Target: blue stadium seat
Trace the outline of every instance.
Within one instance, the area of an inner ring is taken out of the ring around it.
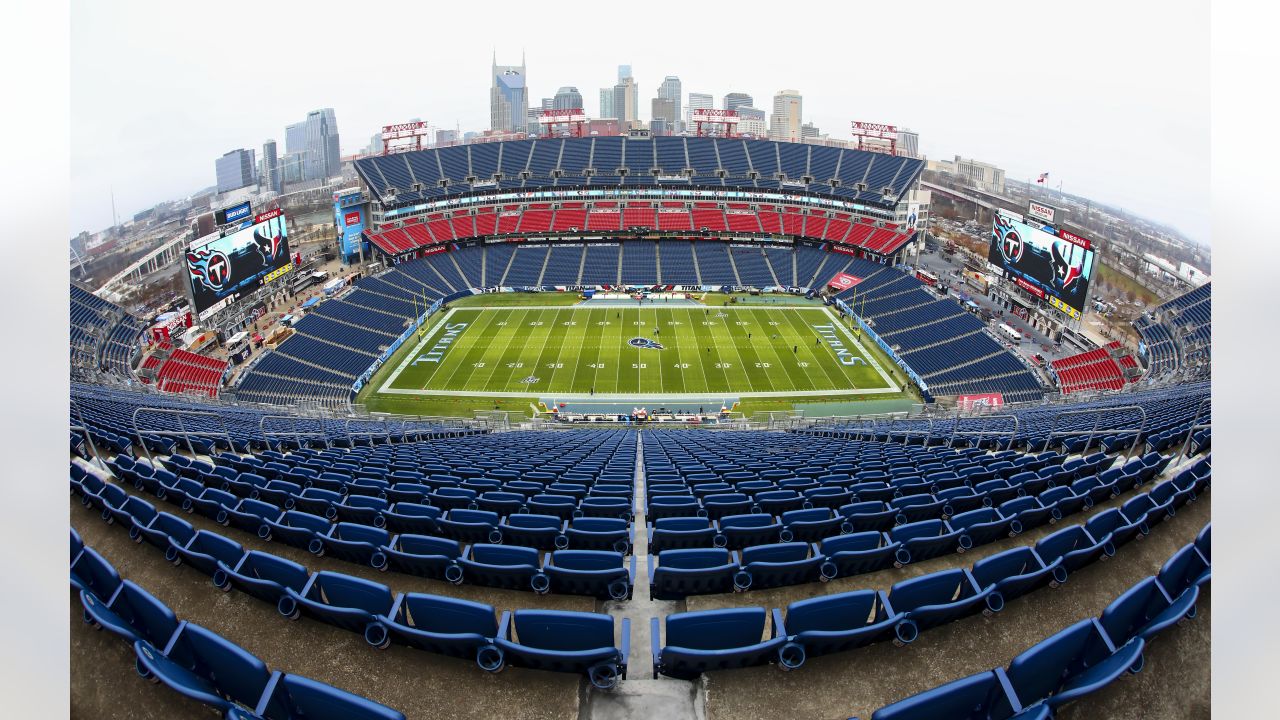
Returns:
[[[617,518],[597,518],[583,517],[574,519],[565,532],[569,549],[581,549],[610,550],[626,554],[631,552],[632,532],[628,521]]]
[[[1047,706],[1036,706],[1016,713],[1013,708],[1021,706],[1008,688],[1003,669],[980,672],[922,692],[886,706],[873,713],[871,720],[938,720],[945,718],[952,720],[1050,720],[1052,714]]]
[[[946,520],[934,519],[899,525],[888,532],[889,540],[902,545],[895,553],[895,566],[901,567],[913,562],[918,562],[954,552],[963,552],[967,549],[960,540],[966,535],[963,531],[953,529]]]
[[[542,570],[550,580],[550,590],[556,593],[588,595],[604,600],[622,601],[631,597],[635,571],[636,559],[633,555],[629,569],[622,554],[610,551],[588,550],[556,550],[550,554]]]
[[[764,513],[748,513],[743,514],[723,516],[716,523],[717,534],[713,537],[713,545],[717,547],[726,547],[732,550],[739,550],[745,547],[771,543],[777,540],[782,529],[781,523],[772,515]]]
[[[921,631],[962,618],[980,611],[985,607],[986,598],[995,588],[981,588],[968,569],[958,568],[933,573],[894,584],[888,594],[888,605],[904,615],[895,628],[896,641],[905,644],[913,641]]]
[[[254,716],[266,718],[288,718],[292,720],[404,720],[404,715],[398,711],[365,698],[305,677],[276,672],[254,711]],[[227,717],[232,720],[251,720],[251,716],[240,715],[237,711]]]
[[[378,549],[389,544],[391,536],[385,529],[353,523],[339,522],[332,525],[327,533],[313,537],[307,549],[318,557],[327,556],[350,562],[378,567],[374,562],[385,561]]]
[[[979,560],[971,567],[971,573],[978,588],[987,594],[985,602],[988,611],[1001,612],[1008,602],[1044,586],[1056,587],[1067,579],[1066,570],[1062,568],[1060,559],[1048,563],[1030,547],[1023,546],[1010,549]]]
[[[1199,588],[1193,585],[1176,595],[1167,594],[1157,577],[1151,576],[1144,579],[1133,586],[1110,604],[1101,614],[1099,622],[1114,645],[1123,645],[1136,637],[1148,643],[1160,632],[1182,621],[1195,617]]]
[[[534,548],[546,551],[567,547],[568,541],[566,534],[569,523],[551,515],[543,515],[527,513],[520,513],[506,516],[499,524],[498,528],[502,535],[503,543]]]
[[[498,617],[493,607],[489,605],[460,599],[420,593],[402,593],[396,597],[390,613],[382,619],[388,631],[381,649],[393,643],[448,656],[476,660],[483,665],[487,660],[493,663],[496,650],[493,640],[498,635]]]
[[[213,584],[224,590],[237,589],[253,597],[276,606],[281,598],[287,595],[286,588],[302,594],[310,576],[307,568],[293,561],[268,553],[252,550],[245,553],[238,563],[231,565],[219,562],[218,569],[213,576]]]
[[[114,594],[105,601],[86,589],[80,591],[80,598],[84,611],[84,621],[100,629],[105,629],[132,643],[141,639],[163,648],[178,628],[179,624],[172,610],[142,588],[128,580],[123,580]]]
[[[993,508],[980,508],[952,516],[949,522],[952,528],[962,533],[960,544],[969,547],[976,547],[1017,535],[1022,529],[1021,523],[1012,517],[1006,517]]]
[[[1061,560],[1061,566],[1068,575],[1100,559],[1105,559],[1114,555],[1116,549],[1107,541],[1098,541],[1092,537],[1083,525],[1071,525],[1042,538],[1035,544],[1035,551],[1046,564],[1054,564]]]
[[[386,586],[344,574],[325,571],[313,573],[301,591],[285,587],[285,594],[277,603],[277,610],[288,619],[295,620],[302,615],[354,632],[361,633],[372,646],[383,645],[387,631],[381,619],[390,614],[394,600],[391,592]]]
[[[673,600],[681,599],[688,595],[722,593],[734,590],[733,577],[740,567],[736,554],[725,548],[665,550],[657,555],[649,555],[650,599]]]
[[[170,540],[179,546],[186,545],[196,533],[195,529],[183,519],[165,512],[159,512],[147,526],[134,525],[129,534],[137,541],[144,540],[163,551],[168,551]]]
[[[120,585],[121,579],[114,567],[92,548],[82,546],[81,551],[77,553],[70,566],[70,586],[79,592],[87,590],[100,598],[111,598]]]
[[[818,572],[825,559],[815,543],[791,542],[752,546],[741,550],[741,569],[734,574],[735,590],[760,589],[811,582],[820,578],[824,580],[830,579]]]
[[[209,531],[200,530],[185,544],[179,545],[171,537],[170,544],[165,557],[176,565],[186,564],[211,577],[219,570],[219,563],[234,567],[245,553],[241,545],[225,537]]]
[[[184,621],[162,648],[140,639],[134,643],[138,673],[145,678],[157,680],[182,695],[217,710],[221,714],[234,717],[238,706],[256,708],[272,678],[263,662],[237,645],[198,625]]]
[[[831,579],[878,571],[892,566],[901,544],[890,540],[884,533],[867,531],[826,538],[818,546],[819,551],[825,558],[819,569],[823,579]]]
[[[873,643],[895,638],[894,629],[901,616],[888,606],[887,596],[883,592],[870,590],[858,590],[849,592],[800,600],[787,606],[785,615],[777,608],[772,611],[774,636],[786,638],[787,644],[799,646],[798,653],[794,646],[779,655],[794,667],[799,667],[806,658],[850,650]]]
[[[458,562],[468,583],[517,590],[532,590],[540,594],[547,592],[551,586],[548,576],[542,572],[540,554],[535,548],[478,543],[468,547]]]
[[[413,502],[405,501],[394,503],[389,509],[382,513],[385,520],[385,527],[389,532],[398,534],[402,533],[424,535],[437,535],[441,533],[437,521],[441,514],[441,510],[435,506]]]
[[[997,508],[1003,516],[1015,518],[1022,527],[1022,531],[1033,529],[1050,522],[1052,515],[1052,509],[1041,504],[1037,498],[1032,496],[1024,496],[999,504]]]
[[[1090,618],[1079,622],[1042,641],[1013,659],[1005,673],[1014,696],[1026,707],[1041,702],[1053,710],[1068,702],[1105,687],[1126,672],[1138,672],[1141,668],[1144,643],[1139,637],[1116,648],[1096,619]]]
[[[622,619],[620,646],[614,644],[614,619],[608,615],[592,613],[542,610],[518,610],[513,613],[504,613],[495,642],[502,654],[496,666],[480,665],[483,669],[493,672],[501,671],[503,663],[535,669],[586,674],[594,687],[604,690],[612,689],[626,675],[630,641],[630,620]]]
[[[308,549],[316,538],[329,532],[331,524],[326,518],[298,510],[288,510],[276,521],[266,521],[258,532],[259,537],[268,541],[278,541],[297,548]]]
[[[464,544],[483,543],[495,544],[502,542],[502,535],[498,527],[500,519],[497,513],[489,511],[462,509],[451,509],[436,520],[443,535]]]
[[[1211,581],[1211,565],[1193,543],[1179,549],[1165,562],[1157,575],[1162,587],[1170,597],[1178,596],[1193,588],[1200,587]]]
[[[1110,542],[1114,548],[1118,548],[1140,534],[1145,536],[1149,531],[1142,522],[1131,522],[1124,516],[1119,508],[1111,508],[1088,518],[1085,524],[1085,528],[1091,536],[1101,542]]]
[[[863,501],[847,504],[839,508],[839,513],[849,522],[854,533],[871,531],[878,532],[886,532],[894,527],[897,523],[898,510],[890,507],[884,502],[877,500]]]
[[[403,534],[393,537],[390,543],[378,549],[385,559],[378,567],[432,579],[444,580],[455,584],[462,582],[463,574],[459,561],[465,549],[457,541],[440,537],[409,534]]]
[[[852,526],[846,519],[829,508],[812,508],[785,512],[780,517],[783,528],[779,536],[782,542],[802,541],[812,543],[821,541],[825,538],[852,532]]]
[[[649,553],[655,554],[674,549],[705,548],[713,547],[716,534],[716,529],[712,521],[706,517],[693,516],[661,517],[650,524],[648,532]]]
[[[737,608],[672,614],[665,617],[665,645],[662,641],[662,623],[657,617],[651,619],[651,635],[654,678],[660,674],[682,679],[694,679],[706,671],[753,666],[775,661],[788,641],[784,635],[763,639],[767,616],[764,608]]]

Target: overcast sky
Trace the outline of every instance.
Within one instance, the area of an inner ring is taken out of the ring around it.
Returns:
[[[994,163],[1021,181],[1047,171],[1054,185],[1173,225],[1197,240],[1208,242],[1208,3],[1202,0],[1031,2],[914,2],[903,5],[820,1],[797,4],[789,15],[776,3],[696,3],[662,11],[663,3],[613,4],[607,12],[501,0],[478,3],[352,3],[225,0],[219,3],[71,0],[71,229],[96,231],[110,225],[112,188],[120,218],[215,183],[214,160],[226,151],[277,139],[283,153],[284,127],[318,107],[334,107],[344,156],[361,150],[380,126],[419,117],[443,128],[487,129],[491,56],[496,47],[499,64],[518,64],[524,50],[532,104],[566,84],[580,88],[589,115],[598,113],[599,88],[615,84],[618,64],[631,64],[640,89],[642,120],[665,75],[678,75],[685,92],[710,92],[718,105],[727,92],[746,92],[768,112],[774,92],[791,87],[803,94],[803,117],[833,137],[848,138],[851,119],[894,124],[920,132],[921,151],[931,158],[971,157]]]

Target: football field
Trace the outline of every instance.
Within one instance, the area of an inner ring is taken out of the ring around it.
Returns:
[[[671,398],[724,395],[775,397],[800,395],[873,394],[899,390],[852,332],[824,307],[674,307],[645,305],[637,307],[564,307],[454,308],[424,327],[423,334],[410,338],[411,349],[389,374],[379,378],[376,392],[397,395],[502,396],[564,396],[608,398]]]

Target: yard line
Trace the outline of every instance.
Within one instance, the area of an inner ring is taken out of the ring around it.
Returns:
[[[846,336],[859,350],[876,371],[884,382],[884,387],[893,390],[902,390],[899,386],[891,380],[879,363],[874,354],[868,351],[861,341],[853,335],[852,331],[849,330],[829,308],[823,308],[834,324],[838,325]]]
[[[536,317],[529,321],[543,323],[537,326],[523,325],[527,328],[537,328],[539,331],[527,329],[524,340],[516,346],[515,360],[507,360],[504,356],[504,362],[515,367],[508,368],[509,372],[506,382],[506,386],[511,387],[518,385],[518,381],[526,376],[536,376],[538,360],[545,345],[550,332],[547,328],[547,312],[552,312],[553,316],[557,311],[538,311]],[[526,354],[535,340],[538,331],[542,333],[542,341],[539,345],[539,350],[532,360],[528,360]]]
[[[684,316],[683,325],[676,328],[687,326],[689,329],[689,333],[693,340],[695,349],[694,358],[695,362],[689,364],[696,365],[700,370],[703,377],[703,381],[702,391],[709,391],[711,386],[711,381],[707,374],[707,367],[708,363],[702,361],[700,356],[696,352],[697,341],[692,309],[684,309]],[[677,346],[683,344],[680,340],[681,333],[678,328],[675,332],[677,342]],[[688,384],[686,383],[685,389],[688,390]]]
[[[750,391],[755,390],[751,371],[758,360],[745,361],[741,348],[733,340],[727,324],[728,317],[720,318],[710,315],[707,320],[717,324],[709,326],[708,330],[714,341],[718,344],[719,333],[714,329],[718,327],[725,327],[724,334],[728,340],[728,344],[733,350],[738,359],[738,363]],[[769,385],[770,390],[774,389],[769,379],[765,376],[765,380]],[[731,384],[726,388],[726,392],[734,390],[733,385]],[[717,357],[721,354],[719,346],[717,348]]]
[[[818,345],[801,342],[806,351],[806,362],[810,362],[811,367],[816,366],[820,373],[826,378],[826,382],[815,382],[812,370],[806,370],[812,389],[838,389],[848,386],[856,387],[847,374],[839,369],[838,362],[833,358],[834,352],[821,352],[815,349]],[[783,313],[783,320],[802,338],[819,337],[815,329],[800,317],[803,313],[791,311]],[[834,377],[830,371],[834,365],[837,371]],[[809,314],[820,317],[816,312]]]
[[[443,329],[448,322],[459,310],[451,308],[443,317],[436,320],[410,352],[403,358],[401,362],[385,381],[382,389],[390,389],[400,376],[410,365],[411,361],[417,357],[423,347],[432,340],[437,332]]]
[[[480,389],[498,389],[493,387],[494,377],[497,366],[503,359],[513,337],[523,325],[524,319],[530,312],[526,309],[514,309],[506,312],[506,317],[494,322],[505,321],[507,324],[490,338],[482,358],[485,363],[485,372],[483,379],[476,383]],[[498,344],[498,339],[502,340],[501,350]],[[470,380],[476,380],[474,372]]]

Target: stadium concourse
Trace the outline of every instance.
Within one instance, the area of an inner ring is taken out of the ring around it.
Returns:
[[[882,718],[1015,717],[1197,718],[1208,716],[1211,593],[1209,385],[1204,382],[1127,392],[1088,402],[1011,408],[1009,417],[796,423],[787,430],[514,430],[475,421],[409,421],[291,416],[277,408],[219,404],[90,384],[72,386],[71,481],[72,714],[99,717],[184,717],[203,704],[234,717],[769,717],[785,716]]]

